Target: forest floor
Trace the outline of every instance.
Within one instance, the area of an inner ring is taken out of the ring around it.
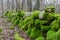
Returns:
[[[11,29],[11,27],[12,23],[6,20],[8,19],[4,18],[0,18],[0,28],[2,28],[2,32],[0,32],[0,40],[14,40],[14,33],[17,32],[18,32],[20,36],[24,38],[26,40],[30,40],[30,39],[22,30],[17,27],[18,26],[13,27],[13,29]]]

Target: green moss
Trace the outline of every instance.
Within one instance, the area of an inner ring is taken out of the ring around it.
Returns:
[[[53,31],[51,30],[47,32],[47,36],[46,40],[56,40],[56,33]]]
[[[47,14],[46,16],[46,20],[51,20],[55,17],[53,17],[52,14]]]
[[[35,18],[39,18],[40,11],[36,11],[32,12],[31,16]]]
[[[49,31],[51,29],[50,26],[41,26],[41,31]]]
[[[40,26],[40,21],[41,20],[37,19],[35,21],[35,26],[37,29],[41,29]]]
[[[28,17],[24,19],[19,25],[19,26],[21,29],[26,30],[30,28],[32,23],[33,23],[33,21],[32,17]]]
[[[27,30],[26,33],[29,37],[33,28],[31,28]]]
[[[45,12],[43,16],[43,19],[39,19],[39,17],[40,11],[33,11],[31,15],[29,17],[23,18],[23,17],[25,13],[24,11],[20,10],[16,12],[12,11],[7,11],[5,15],[6,15],[6,16],[14,25],[18,25],[21,30],[22,28],[24,32],[25,31],[30,37],[30,38],[38,40],[43,40],[43,38],[44,36],[46,39],[46,34],[47,32],[47,40],[55,40],[56,36],[54,31],[58,30],[60,27],[60,14],[56,14],[54,9],[56,8],[52,7],[47,7],[45,10]],[[18,36],[18,39],[15,35],[15,39],[16,37],[17,39],[18,40],[20,40],[20,36]],[[43,36],[43,37],[39,37],[42,36]],[[11,28],[13,28],[12,26]],[[15,34],[17,35],[19,34]],[[49,32],[49,30],[50,30],[50,31]],[[53,31],[52,32],[52,30],[53,30]],[[58,32],[57,33],[58,35]],[[58,37],[58,39],[59,39],[59,38]]]
[[[2,32],[2,30],[4,29],[0,28],[0,32]]]
[[[23,10],[19,10],[18,12],[17,10],[18,14],[16,14],[20,17],[23,17],[25,12]]]
[[[40,20],[40,25],[42,25],[49,22],[47,21],[49,20]]]
[[[26,40],[24,38],[20,37],[18,33],[16,32],[14,35],[14,39],[17,40]]]
[[[55,17],[56,20],[59,16],[60,18],[60,14],[54,13],[50,15],[54,16],[52,17]]]
[[[56,32],[57,40],[60,40],[60,29]]]
[[[59,28],[59,21],[58,20],[54,20],[51,24],[51,29],[54,30],[58,30]]]
[[[13,23],[14,25],[18,25],[19,23],[19,19],[17,19],[13,21]]]
[[[40,30],[36,29],[37,28],[33,28],[30,35],[30,38],[35,39],[40,36],[42,35]]]
[[[42,37],[38,37],[38,38],[35,39],[37,40],[46,40]]]
[[[46,14],[47,12],[51,13],[51,12],[55,13],[55,7],[53,6],[47,6],[45,9]]]
[[[24,23],[26,23],[32,20],[32,17],[28,17],[24,19]]]
[[[14,29],[15,25],[12,24],[9,28],[12,29]]]

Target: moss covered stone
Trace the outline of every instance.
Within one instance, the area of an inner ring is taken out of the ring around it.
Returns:
[[[47,36],[46,40],[56,40],[56,32],[55,32],[51,30],[47,32]]]

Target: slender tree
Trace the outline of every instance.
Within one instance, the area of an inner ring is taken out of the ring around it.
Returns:
[[[40,11],[43,11],[45,4],[44,6],[44,1],[46,0],[40,0]]]
[[[16,0],[16,12],[18,9],[18,1]]]
[[[22,11],[24,7],[25,0],[22,0],[22,4],[21,9]]]
[[[2,17],[3,15],[3,0],[1,0],[1,4],[2,10]]]
[[[18,0],[18,10],[20,10],[20,0]]]
[[[10,5],[9,0],[7,0],[7,9],[10,10]]]
[[[40,10],[40,0],[36,0],[36,3],[33,9],[34,10]]]
[[[36,6],[37,4],[37,10],[40,10],[40,0],[37,0]]]
[[[32,10],[32,0],[27,0],[28,10],[30,13]]]
[[[16,0],[16,11],[19,10],[20,10],[20,0]]]
[[[12,10],[14,10],[14,0],[12,0]]]

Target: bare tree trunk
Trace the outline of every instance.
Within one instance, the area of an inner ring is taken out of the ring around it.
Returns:
[[[40,10],[40,0],[36,0],[36,3],[33,9],[34,10]]]
[[[14,10],[14,0],[12,0],[12,10]]]
[[[42,2],[45,0],[40,0],[40,11],[43,11],[44,7],[44,3]]]
[[[16,12],[18,9],[18,4],[17,0],[16,1]]]
[[[3,15],[3,0],[1,0],[1,4],[2,10],[2,17]]]
[[[28,11],[27,2],[27,0],[22,0],[22,3],[21,10]]]
[[[42,4],[43,0],[40,0],[40,11],[42,11],[42,8],[41,7],[43,3]]]
[[[19,10],[20,10],[20,0],[16,0],[16,11]]]
[[[10,10],[10,5],[9,0],[7,0],[7,9]]]
[[[26,0],[22,0],[22,4],[21,9],[22,11],[24,6],[25,1]]]
[[[28,10],[30,13],[32,10],[32,1],[31,0],[27,0]]]
[[[18,10],[20,10],[20,0],[18,0]]]
[[[37,4],[37,10],[40,10],[40,0],[37,0],[36,6]]]

